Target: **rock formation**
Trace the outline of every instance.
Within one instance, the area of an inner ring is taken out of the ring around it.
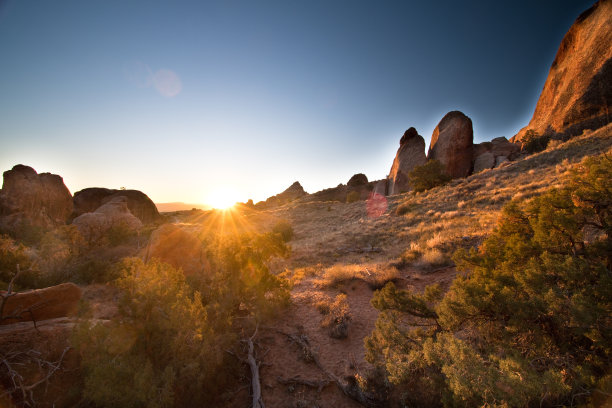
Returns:
[[[269,197],[265,202],[261,202],[257,203],[257,206],[262,207],[266,207],[285,204],[308,195],[308,194],[297,180],[289,187],[281,193],[274,196]]]
[[[55,286],[18,293],[7,298],[4,307],[3,314],[3,318],[0,322],[2,325],[35,320],[36,322],[49,319],[70,316],[76,313],[82,294],[81,288],[72,283],[65,283]]]
[[[24,224],[45,228],[51,228],[65,224],[73,209],[72,196],[60,176],[48,173],[37,174],[35,170],[30,167],[22,165],[16,165],[11,170],[4,172],[2,190],[0,190],[0,223],[4,229],[11,231],[17,229]]]
[[[585,129],[596,129],[612,122],[612,0],[600,0],[578,17],[563,39],[550,70],[530,123],[510,140],[516,142],[521,142],[529,129],[541,135],[557,135],[563,137],[569,137],[580,134]]]
[[[397,194],[406,191],[410,189],[408,182],[408,173],[416,167],[425,164],[427,160],[425,153],[425,142],[422,136],[420,136],[414,127],[410,127],[404,134],[400,140],[400,146],[397,152],[388,177],[388,194]]]
[[[517,144],[509,142],[505,137],[499,137],[487,142],[473,145],[473,173],[477,173],[483,170],[492,168],[504,161],[513,160],[520,154],[520,148]]]
[[[366,175],[362,173],[359,173],[352,176],[347,183],[348,188],[349,187],[358,187],[363,186],[368,184],[368,179]]]
[[[82,236],[90,243],[96,242],[104,236],[108,230],[114,227],[126,228],[129,231],[135,231],[142,227],[142,222],[129,211],[128,206],[128,199],[123,196],[116,196],[98,208],[93,212],[87,212],[77,217],[73,220],[73,224],[78,228]]]
[[[157,208],[151,199],[145,194],[137,190],[120,190],[101,188],[87,188],[74,194],[74,211],[71,217],[75,218],[83,214],[93,212],[101,206],[119,196],[127,197],[127,206],[132,214],[138,218],[144,224],[155,222],[160,218]]]
[[[471,119],[459,111],[451,111],[445,115],[436,127],[432,135],[430,146],[427,158],[440,161],[445,168],[447,174],[454,178],[466,177],[470,174],[472,165],[473,147],[473,132]]]

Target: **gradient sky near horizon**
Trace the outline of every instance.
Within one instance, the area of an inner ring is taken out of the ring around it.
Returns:
[[[439,1],[432,2],[337,0],[220,1],[82,0],[63,1],[0,0],[0,170],[7,170],[19,162],[61,176],[72,193],[89,186],[141,189],[156,202],[204,203],[221,190],[235,195],[237,200],[262,200],[285,189],[297,179],[309,193],[346,182],[353,174],[363,172],[371,180],[386,177],[404,131],[413,125],[428,143],[433,130],[446,111],[461,110],[473,120],[475,142],[513,135],[529,121],[560,41],[577,16],[594,1]]]

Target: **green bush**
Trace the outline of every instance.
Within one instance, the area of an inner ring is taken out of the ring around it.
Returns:
[[[282,220],[276,223],[272,229],[272,233],[280,234],[284,242],[290,242],[294,235],[294,231],[289,221],[285,220]]]
[[[444,185],[451,180],[451,177],[446,174],[444,167],[438,160],[429,160],[427,163],[421,166],[416,166],[413,170],[409,172],[409,185],[417,192],[422,192],[438,186]]]
[[[522,148],[529,153],[535,153],[540,152],[546,149],[550,140],[550,135],[541,135],[529,128],[526,132],[522,140]]]
[[[612,161],[604,157],[586,160],[573,175],[568,186],[550,191],[527,203],[510,202],[505,208],[496,228],[478,250],[456,252],[454,259],[459,269],[468,273],[457,277],[445,295],[438,287],[428,287],[423,294],[415,294],[388,284],[373,297],[372,304],[381,311],[374,331],[366,340],[366,358],[386,371],[387,377],[401,391],[415,390],[413,394],[405,394],[408,404],[458,406],[549,406],[576,404],[592,393],[598,382],[608,371],[612,345],[612,277],[610,273],[612,254]]]

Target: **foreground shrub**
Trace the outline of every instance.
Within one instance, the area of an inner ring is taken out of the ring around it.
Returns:
[[[527,203],[512,202],[505,207],[497,227],[478,250],[459,250],[453,258],[460,269],[469,273],[456,278],[446,295],[436,286],[429,286],[423,294],[415,294],[388,284],[373,297],[372,304],[381,311],[374,331],[366,340],[366,358],[386,372],[387,378],[403,393],[406,405],[485,406],[550,406],[575,404],[594,392],[599,380],[608,372],[612,345],[612,279],[610,273],[612,249],[612,160],[604,157],[586,160],[573,175],[568,187],[553,190]]]
[[[444,167],[438,160],[429,160],[427,163],[421,166],[416,166],[413,170],[409,172],[409,185],[417,192],[422,192],[438,186],[444,185],[451,180],[451,177],[446,174]]]
[[[149,407],[188,406],[191,402],[200,403],[205,401],[216,392],[218,372],[223,363],[225,341],[213,332],[206,310],[198,293],[189,288],[181,271],[154,260],[148,263],[136,258],[129,258],[123,261],[123,274],[116,284],[124,291],[120,306],[122,318],[108,324],[82,325],[75,336],[85,372],[84,397],[97,405],[110,407],[117,406]]]

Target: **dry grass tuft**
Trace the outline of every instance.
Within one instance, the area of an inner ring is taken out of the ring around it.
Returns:
[[[320,288],[335,287],[352,280],[361,280],[367,283],[373,289],[378,289],[384,286],[387,282],[399,279],[399,272],[396,267],[385,265],[376,265],[350,264],[346,265],[338,264],[325,269],[322,277],[314,280],[314,284]]]
[[[352,317],[351,316],[346,294],[338,294],[333,302],[329,299],[320,301],[316,305],[318,311],[324,316],[321,322],[321,327],[329,329],[329,334],[331,337],[340,339],[348,337],[348,325]]]

